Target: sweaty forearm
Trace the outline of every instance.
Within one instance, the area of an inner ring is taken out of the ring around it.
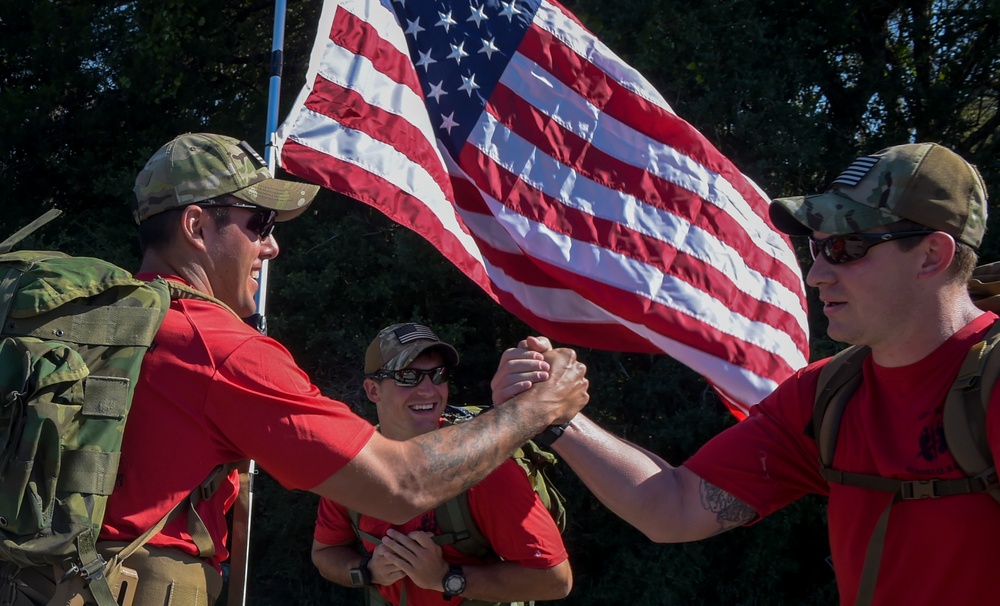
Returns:
[[[582,415],[578,415],[564,434],[553,446],[556,451],[600,501],[617,515],[657,542],[682,542],[702,539],[742,523],[753,517],[753,512],[740,502],[702,480],[684,467],[675,468],[653,453],[610,434]],[[739,524],[733,524],[731,517],[739,517]],[[719,502],[724,502],[724,511],[720,510]]]
[[[547,426],[549,418],[545,410],[534,405],[528,397],[520,396],[479,415],[471,421],[418,436],[409,441],[420,451],[419,464],[413,467],[412,490],[425,495],[426,501],[421,509],[430,509],[450,497],[463,492],[479,482],[506,460],[522,444]]]
[[[554,350],[545,353],[551,358],[550,378],[468,422],[434,431],[399,442],[387,439],[376,433],[355,457],[344,467],[314,488],[314,492],[363,513],[394,523],[402,523],[460,493],[477,483],[509,457],[518,446],[550,424],[560,423],[573,417],[588,401],[585,367],[577,362],[572,350]]]
[[[392,441],[376,433],[350,463],[315,488],[314,492],[362,513],[396,524],[402,524],[478,483],[510,456],[516,448],[552,421],[544,408],[538,408],[526,393],[482,414],[468,422],[420,435],[405,441]]]

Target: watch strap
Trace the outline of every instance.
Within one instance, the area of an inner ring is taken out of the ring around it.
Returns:
[[[372,585],[372,582],[370,570],[368,566],[372,556],[369,554],[362,559],[358,566],[349,570],[349,576],[352,587],[367,587]]]
[[[533,441],[537,444],[547,448],[551,447],[554,442],[562,435],[569,426],[569,422],[558,425],[551,425],[534,437]]]

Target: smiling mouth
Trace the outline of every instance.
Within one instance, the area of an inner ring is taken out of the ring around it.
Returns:
[[[422,405],[417,405],[409,406],[410,410],[421,412],[433,410],[436,406],[432,404],[424,404]]]

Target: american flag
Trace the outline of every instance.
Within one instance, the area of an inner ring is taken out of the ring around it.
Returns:
[[[698,132],[678,116],[642,76],[618,58],[563,7],[551,0],[326,0],[305,86],[276,137],[281,166],[291,173],[374,206],[396,222],[421,234],[501,305],[539,332],[559,342],[598,349],[669,354],[706,377],[738,418],[808,359],[808,334],[804,290],[798,264],[787,239],[769,225],[766,196]]]

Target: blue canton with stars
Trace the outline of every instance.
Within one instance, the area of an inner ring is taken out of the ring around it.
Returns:
[[[437,136],[442,140],[452,156],[456,158],[483,110],[486,102],[532,21],[542,0],[457,0],[453,3],[436,0],[392,0],[392,5],[406,36],[411,57],[421,83],[429,114]]]

